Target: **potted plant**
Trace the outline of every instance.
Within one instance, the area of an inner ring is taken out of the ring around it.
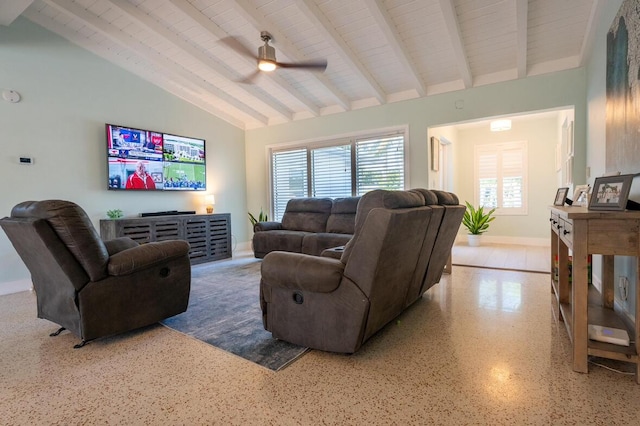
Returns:
[[[465,211],[462,222],[469,232],[468,237],[469,246],[480,246],[480,237],[482,233],[486,232],[489,227],[489,223],[496,219],[491,215],[496,211],[495,207],[486,213],[484,212],[484,208],[480,205],[476,210],[469,202],[465,202],[467,208]]]
[[[260,222],[264,222],[268,221],[268,216],[265,212],[264,214],[262,207],[257,218],[250,212],[248,212],[249,220],[254,228],[256,224]]]
[[[107,216],[111,219],[118,219],[122,217],[123,215],[123,214],[122,210],[118,209],[114,209],[112,210],[108,210],[107,212]]]

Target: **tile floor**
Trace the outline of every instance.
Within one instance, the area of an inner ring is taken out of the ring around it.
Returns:
[[[159,325],[111,338],[96,341],[79,350],[71,349],[77,338],[66,333],[52,339],[46,335],[57,327],[53,323],[35,318],[35,296],[27,291],[0,297],[0,425],[67,425],[71,424],[174,425],[535,425],[637,425],[640,418],[640,388],[631,377],[592,364],[589,375],[572,372],[569,359],[569,341],[564,327],[555,323],[551,312],[549,275],[454,266],[453,271],[394,322],[373,337],[354,356],[313,351],[276,373]],[[623,371],[629,364],[608,364]]]

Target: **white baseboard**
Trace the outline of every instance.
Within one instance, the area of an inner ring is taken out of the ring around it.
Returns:
[[[250,251],[252,251],[251,244],[250,240],[246,242],[242,242],[238,243],[237,244],[234,248],[234,253]]]
[[[23,280],[20,280],[9,282],[0,283],[0,295],[3,295],[32,290],[32,282],[27,279]]]
[[[493,236],[485,234],[482,237],[482,241],[489,243],[500,244],[509,244],[518,245],[537,246],[546,247],[550,246],[550,238],[517,237],[501,236]],[[462,243],[467,241],[467,234],[459,234],[456,238],[456,242]]]

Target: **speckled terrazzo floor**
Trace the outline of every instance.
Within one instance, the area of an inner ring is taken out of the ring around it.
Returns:
[[[27,291],[0,297],[0,425],[130,424],[135,425],[314,425],[318,424],[345,425],[485,425],[639,424],[640,388],[633,378],[591,365],[589,375],[572,372],[569,360],[569,341],[564,329],[554,323],[550,307],[549,275],[455,267],[452,272],[396,321],[372,338],[358,353],[350,356],[313,351],[277,373],[159,325],[116,337],[93,342],[80,350],[71,349],[78,339],[67,333],[52,339],[46,335],[57,327],[53,323],[35,318],[35,296]]]

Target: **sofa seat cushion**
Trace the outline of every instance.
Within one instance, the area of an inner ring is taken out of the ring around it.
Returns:
[[[302,231],[282,230],[272,230],[274,231],[262,232],[255,232],[253,238],[253,248],[256,257],[261,258],[266,254],[272,251],[276,251],[301,252],[303,239],[306,236],[314,234],[312,233]]]
[[[301,253],[308,254],[316,256],[320,256],[323,250],[339,246],[343,246],[351,239],[352,235],[336,233],[316,233],[314,234],[305,235],[302,241]]]

